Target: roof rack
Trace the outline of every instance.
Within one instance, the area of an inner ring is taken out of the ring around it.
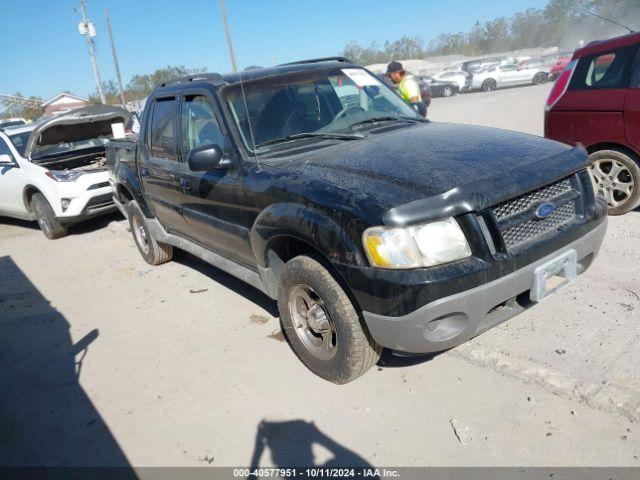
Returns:
[[[226,83],[221,74],[215,73],[205,73],[203,74],[195,74],[183,77],[178,78],[168,81],[160,83],[159,86],[162,87],[184,83],[191,83],[199,81],[209,81],[215,84],[221,84]]]
[[[346,63],[354,63],[349,59],[344,57],[338,56],[333,57],[327,57],[311,59],[281,64],[281,66],[295,65],[311,63],[317,63],[333,61],[341,62]]]

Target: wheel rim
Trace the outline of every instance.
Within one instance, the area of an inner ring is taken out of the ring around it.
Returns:
[[[451,89],[449,87],[445,87],[445,89],[443,91],[443,96],[447,97],[451,95]]]
[[[132,228],[135,240],[145,254],[149,254],[149,246],[147,233],[145,228],[144,223],[142,223],[137,215],[132,216]]]
[[[632,196],[635,186],[635,182],[631,171],[620,161],[613,159],[601,159],[593,162],[589,168],[593,184],[595,190],[603,193],[610,207],[619,207],[625,204]]]
[[[337,334],[334,322],[328,313],[323,300],[312,288],[306,285],[298,285],[290,291],[288,306],[293,324],[293,329],[297,337],[305,347],[312,355],[321,360],[329,360],[334,357],[337,351]]]

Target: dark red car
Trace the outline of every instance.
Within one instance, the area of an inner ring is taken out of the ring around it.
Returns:
[[[545,108],[545,136],[569,144],[582,144],[589,152],[592,163],[590,169],[595,188],[604,194],[608,201],[610,215],[621,215],[640,205],[640,32],[603,41],[594,42],[576,51],[571,60],[558,78],[547,100]]]

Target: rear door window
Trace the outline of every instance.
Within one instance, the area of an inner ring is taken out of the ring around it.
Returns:
[[[618,49],[613,51],[600,53],[585,57],[580,60],[577,66],[571,81],[570,89],[575,90],[604,89],[623,89],[628,88],[631,70],[633,65],[637,47],[636,45]]]
[[[175,161],[177,160],[175,136],[176,110],[177,103],[174,97],[164,99],[157,99],[154,104],[152,113],[150,129],[150,143],[149,145],[151,156]]]

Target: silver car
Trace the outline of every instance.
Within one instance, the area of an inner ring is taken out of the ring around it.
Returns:
[[[533,67],[520,67],[514,64],[510,64],[492,67],[475,72],[467,77],[467,86],[469,90],[477,90],[490,91],[495,89],[509,86],[533,84],[541,84],[547,82],[549,75],[549,69],[543,66]]]

